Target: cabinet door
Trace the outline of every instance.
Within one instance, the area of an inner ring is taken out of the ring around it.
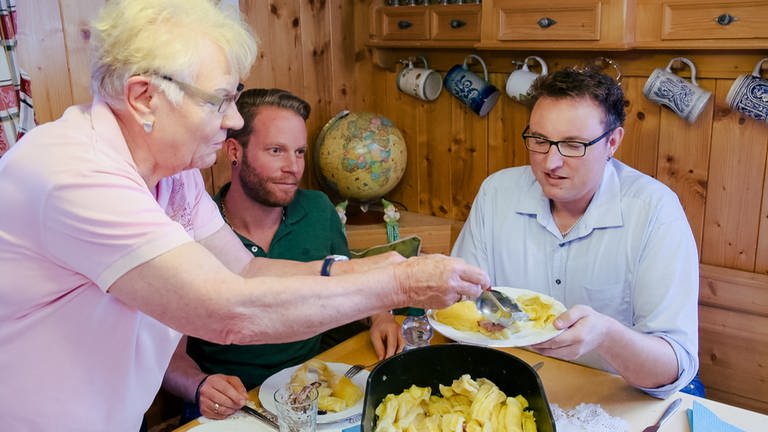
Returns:
[[[663,4],[662,15],[662,27],[661,40],[692,39],[729,39],[762,38],[768,37],[768,2],[762,1],[742,1],[733,4],[729,4],[721,2],[708,4],[699,1],[694,4],[669,1]]]
[[[637,23],[636,38],[637,46],[643,48],[669,47],[680,48],[764,48],[768,42],[768,3],[764,0],[736,0],[724,1],[702,0],[640,0],[638,5],[640,16]]]
[[[496,49],[518,49],[523,48],[569,50],[623,50],[631,48],[631,41],[634,29],[630,20],[634,17],[635,0],[483,0],[482,11],[481,48]]]
[[[381,40],[411,40],[416,41],[429,39],[430,34],[429,30],[428,9],[424,7],[382,7],[377,9],[377,20],[378,24],[377,35]]]
[[[526,1],[504,0],[494,2],[497,8],[498,28],[497,39],[501,41],[552,40],[576,40],[595,41],[600,39],[600,24],[601,4],[600,0],[573,1],[569,0],[559,1],[548,1],[545,6],[542,1]]]
[[[449,5],[445,6],[436,6],[430,8],[431,16],[432,40],[452,40],[479,41],[480,37],[480,5]]]

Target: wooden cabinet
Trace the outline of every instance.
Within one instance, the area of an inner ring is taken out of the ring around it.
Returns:
[[[480,39],[480,15],[481,6],[476,4],[458,5],[398,6],[373,6],[373,12],[370,45],[385,47],[473,47]]]
[[[705,0],[638,0],[638,17],[634,45],[638,48],[710,49],[715,48],[728,49],[750,48],[765,49],[768,45],[768,2],[761,0],[746,1],[742,0],[721,1]]]
[[[407,48],[467,48],[494,50],[616,51],[636,49],[764,49],[768,44],[768,2],[760,0],[483,0],[482,4],[410,6],[388,7],[377,1],[373,2],[369,45],[376,47]]]
[[[630,48],[633,26],[623,18],[631,15],[634,2],[625,0],[551,0],[547,1],[527,0],[486,0],[483,5],[483,27],[480,47],[485,48],[512,49],[522,48],[568,50],[621,50]]]

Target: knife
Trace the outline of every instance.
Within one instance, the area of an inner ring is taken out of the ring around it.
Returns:
[[[655,424],[647,427],[642,432],[657,432],[659,429],[668,418],[677,411],[683,399],[679,398],[670,404],[663,414]]]
[[[247,405],[244,405],[241,409],[241,411],[258,419],[271,427],[275,430],[279,430],[278,424],[272,419],[266,415]]]

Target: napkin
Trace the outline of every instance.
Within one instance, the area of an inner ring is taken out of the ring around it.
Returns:
[[[614,417],[609,414],[598,404],[591,404],[583,403],[570,410],[563,410],[556,404],[550,404],[558,432],[626,432],[629,430],[626,421],[618,417]]]
[[[692,432],[744,432],[743,430],[721,420],[717,415],[700,403],[696,401],[693,401],[693,408],[688,410],[689,425]]]

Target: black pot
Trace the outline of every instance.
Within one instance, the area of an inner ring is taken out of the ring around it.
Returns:
[[[432,394],[439,394],[439,384],[449,385],[463,374],[469,374],[473,379],[486,378],[494,383],[510,398],[519,394],[525,397],[534,413],[538,432],[549,432],[556,431],[555,425],[544,390],[538,375],[527,363],[515,356],[496,349],[470,345],[454,344],[441,344],[409,350],[381,362],[369,375],[365,395],[362,423],[362,432],[373,432],[376,420],[375,409],[388,394],[398,394],[414,385],[432,388]]]

